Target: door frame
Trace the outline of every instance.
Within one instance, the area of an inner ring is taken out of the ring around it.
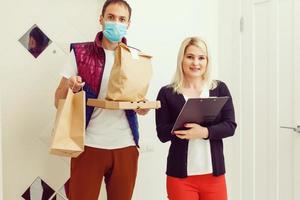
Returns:
[[[299,67],[300,59],[300,19],[299,21],[300,13],[299,15],[300,9],[300,2],[296,0],[294,0],[294,83],[294,102],[295,106],[294,111],[294,126],[300,125],[300,112],[296,112],[300,110],[300,99],[299,101],[300,95],[300,81],[299,77],[300,73],[300,65]],[[300,184],[300,171],[299,173],[300,165],[300,156],[299,158],[300,150],[300,133],[293,132],[294,136],[294,199],[300,199],[300,190],[295,187]]]

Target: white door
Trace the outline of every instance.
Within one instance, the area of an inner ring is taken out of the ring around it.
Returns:
[[[300,199],[300,194],[299,190],[300,186],[299,174],[300,164],[300,133],[297,133],[291,129],[279,128],[282,126],[295,127],[300,124],[300,116],[299,112],[300,106],[300,84],[299,77],[300,73],[299,64],[300,60],[299,56],[300,46],[300,25],[299,21],[300,5],[298,0],[242,0],[242,9],[243,29],[241,37],[241,111],[241,124],[240,128],[241,140],[241,191],[240,196],[242,200],[296,200]]]

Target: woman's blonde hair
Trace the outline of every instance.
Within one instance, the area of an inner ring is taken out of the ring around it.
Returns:
[[[177,60],[177,68],[174,76],[172,81],[170,85],[176,93],[181,93],[181,91],[183,86],[183,82],[184,76],[182,68],[182,63],[186,50],[189,46],[195,46],[199,48],[204,52],[208,62],[207,61],[207,66],[206,71],[203,75],[203,79],[207,85],[209,89],[212,89],[216,87],[216,81],[211,80],[211,65],[210,56],[208,52],[207,46],[204,40],[203,40],[199,37],[187,37],[182,43],[178,53]]]

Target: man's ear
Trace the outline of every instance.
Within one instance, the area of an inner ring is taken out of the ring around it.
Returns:
[[[104,19],[102,15],[101,15],[99,19],[99,21],[100,25],[104,26]]]
[[[131,23],[130,19],[128,23],[127,29],[129,29]]]

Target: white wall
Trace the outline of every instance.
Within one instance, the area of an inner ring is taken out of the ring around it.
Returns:
[[[46,143],[49,139],[49,135],[55,111],[53,107],[53,95],[59,79],[58,74],[66,58],[67,48],[66,44],[72,41],[78,41],[93,40],[96,32],[100,29],[97,22],[100,9],[100,1],[94,0],[67,0],[63,1],[59,0],[47,1],[31,0],[25,1],[17,0],[13,1],[2,0],[0,16],[4,29],[1,33],[5,38],[3,42],[6,51],[1,54],[5,58],[4,63],[1,67],[1,83],[4,87],[2,103],[3,141],[4,195],[6,199],[18,199],[27,186],[39,175],[57,190],[68,176],[68,165],[66,161],[48,154],[48,147]],[[177,51],[184,37],[198,35],[206,39],[212,54],[214,66],[218,66],[218,0],[192,0],[178,1],[166,0],[138,1],[130,0],[133,10],[132,23],[128,35],[129,45],[135,46],[153,55],[154,75],[147,99],[154,100],[160,87],[168,83],[175,71]],[[165,171],[167,151],[169,144],[161,144],[156,137],[154,115],[154,110],[146,116],[140,118],[141,148],[138,177],[133,200],[166,199],[165,182]],[[36,60],[16,41],[36,22],[48,35],[53,42],[47,50]]]
[[[4,194],[3,187],[3,154],[2,156],[3,148],[3,144],[2,146],[3,138],[2,140],[3,135],[3,131],[2,114],[2,99],[3,95],[2,82],[0,82],[1,83],[0,86],[0,200],[3,200],[3,192]],[[5,35],[2,33],[0,33],[0,43],[3,44],[5,38],[3,36]],[[0,78],[3,76],[1,75],[3,72],[2,70],[3,64],[0,64]],[[0,13],[2,13],[4,4],[1,1]],[[2,16],[2,14],[0,14],[0,24],[4,24]],[[4,55],[4,48],[0,48],[0,55]]]
[[[241,200],[241,183],[242,179],[241,170],[241,136],[240,129],[242,125],[240,117],[241,105],[240,106],[241,98],[241,92],[240,90],[242,81],[240,76],[242,67],[240,63],[241,62],[240,55],[241,35],[240,31],[241,1],[239,0],[227,0],[225,1],[219,1],[218,12],[218,46],[217,50],[218,58],[218,78],[224,81],[228,86],[232,95],[235,109],[236,119],[238,125],[234,137],[228,138],[224,140],[224,144],[226,165],[226,173],[228,193],[228,198],[231,200]]]
[[[83,2],[79,0],[65,0],[43,1],[35,0],[23,1],[19,0],[13,1],[2,1],[0,14],[2,30],[1,35],[1,44],[4,46],[1,49],[1,56],[4,60],[1,64],[1,71],[0,75],[1,79],[2,97],[2,121],[3,161],[4,199],[20,199],[21,195],[37,176],[39,176],[57,190],[61,187],[69,176],[69,170],[68,161],[48,154],[49,146],[52,125],[55,113],[53,102],[54,92],[60,78],[58,74],[65,61],[68,48],[66,44],[72,41],[79,41],[88,40],[93,37],[98,28],[97,23],[98,14],[100,7],[96,6],[100,2],[95,0],[88,0]],[[36,24],[54,41],[36,61],[17,40],[34,24]]]

